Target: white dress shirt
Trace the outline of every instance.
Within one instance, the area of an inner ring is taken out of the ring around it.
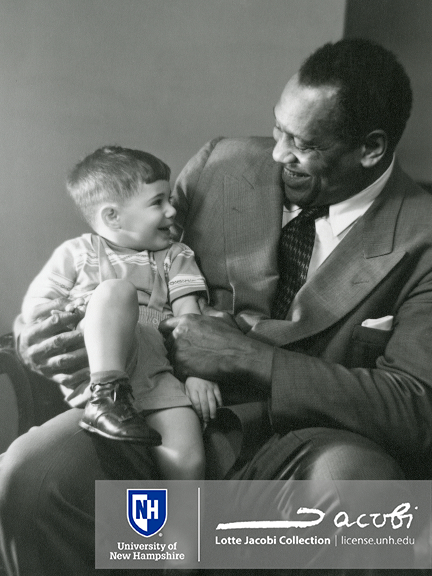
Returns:
[[[394,158],[388,168],[378,179],[365,189],[353,196],[339,203],[335,204],[329,206],[329,215],[316,219],[315,224],[316,233],[314,246],[308,272],[308,279],[313,274],[352,228],[357,220],[365,213],[383,189],[389,178],[394,166],[395,159]],[[283,215],[282,226],[283,226],[298,215],[302,211],[298,206],[292,205],[290,209],[284,208]]]

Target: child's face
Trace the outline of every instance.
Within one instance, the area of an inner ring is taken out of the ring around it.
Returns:
[[[126,201],[118,208],[121,229],[118,230],[119,237],[117,243],[125,247],[140,251],[145,250],[157,251],[168,247],[170,243],[170,232],[169,228],[173,223],[176,211],[170,202],[170,183],[161,179],[153,183],[141,185],[140,193]]]

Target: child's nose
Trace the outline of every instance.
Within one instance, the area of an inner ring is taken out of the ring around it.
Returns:
[[[168,204],[165,214],[167,218],[174,218],[176,214],[177,211],[176,210],[171,204]]]

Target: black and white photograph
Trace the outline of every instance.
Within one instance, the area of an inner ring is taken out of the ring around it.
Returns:
[[[432,576],[432,0],[0,0],[0,195],[0,576]]]

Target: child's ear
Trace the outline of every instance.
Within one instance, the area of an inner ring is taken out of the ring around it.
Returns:
[[[117,206],[113,204],[105,205],[101,210],[100,215],[101,219],[105,225],[109,228],[113,230],[119,229],[121,228],[120,221],[120,216],[119,211]]]

